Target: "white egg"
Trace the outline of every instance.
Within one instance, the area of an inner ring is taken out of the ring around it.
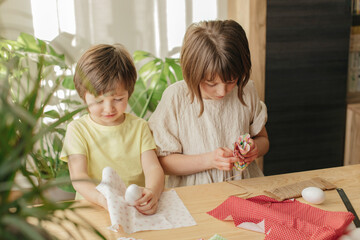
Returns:
[[[142,191],[140,187],[139,188],[136,184],[132,184],[126,189],[125,196],[125,201],[131,205],[133,206],[135,203],[135,201],[139,199],[142,195]]]
[[[324,202],[325,198],[325,194],[323,190],[317,187],[308,187],[304,189],[303,189],[301,194],[302,194],[303,199],[310,203],[315,204],[320,204]]]

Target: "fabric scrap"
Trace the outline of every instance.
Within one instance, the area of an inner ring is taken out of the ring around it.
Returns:
[[[107,167],[103,169],[102,182],[95,188],[106,197],[111,223],[110,230],[117,232],[121,226],[126,233],[133,233],[138,231],[170,229],[196,225],[195,221],[177,194],[175,190],[171,190],[163,192],[159,200],[158,209],[156,213],[152,215],[142,215],[135,207],[131,206],[125,201],[124,196],[126,190],[126,186],[114,169]]]
[[[262,195],[246,199],[231,196],[216,208],[208,212],[208,214],[220,220],[233,220],[235,226],[251,230],[255,230],[266,234],[265,240],[335,240],[342,235],[347,227],[354,220],[354,215],[349,212],[333,212],[322,210],[300,202],[296,200],[292,200],[278,201],[267,196]],[[253,227],[257,224],[257,228]]]
[[[329,190],[334,189],[337,187],[335,185],[329,182],[322,178],[318,177],[309,180],[298,182],[294,184],[291,184],[279,187],[273,189],[268,191],[266,189],[264,192],[271,197],[279,201],[282,201],[288,199],[294,198],[301,197],[301,193],[304,188],[311,187],[317,187],[323,190]]]

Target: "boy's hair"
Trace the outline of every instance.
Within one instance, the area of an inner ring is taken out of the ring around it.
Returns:
[[[210,77],[208,80],[213,80],[217,75],[224,83],[231,82],[237,78],[238,92],[238,97],[242,104],[246,105],[243,98],[243,89],[250,77],[251,65],[250,53],[248,45],[248,41],[244,30],[238,23],[232,20],[225,20],[223,21],[218,20],[214,21],[204,21],[190,25],[185,34],[182,47],[180,60],[184,78],[190,90],[191,101],[194,102],[195,95],[200,104],[200,112],[199,116],[201,116],[204,110],[203,102],[200,89],[200,83],[206,80],[205,78]]]
[[[121,83],[128,92],[129,98],[134,90],[134,86],[137,78],[137,74],[135,66],[130,55],[123,45],[119,44],[110,45],[104,44],[100,44],[92,47],[85,52],[79,60],[76,67],[74,78],[75,87],[80,97],[84,100],[85,98],[85,93],[88,92],[96,96],[97,96],[114,91]]]

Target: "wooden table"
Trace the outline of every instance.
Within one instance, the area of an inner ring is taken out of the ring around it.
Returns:
[[[263,191],[268,189],[294,183],[316,177],[321,177],[336,185],[338,187],[343,188],[358,215],[360,215],[360,164],[347,166],[309,171],[271,176],[237,181],[209,184],[194,186],[174,188],[197,223],[196,226],[166,230],[148,231],[138,232],[130,235],[123,232],[115,233],[106,228],[111,225],[108,213],[100,207],[92,206],[91,208],[81,209],[76,211],[94,226],[108,239],[116,239],[120,237],[132,237],[138,239],[150,240],[173,239],[187,239],[196,240],[201,238],[208,239],[215,234],[219,234],[229,240],[234,239],[240,239],[263,240],[266,235],[259,233],[245,230],[235,227],[232,221],[225,222],[216,219],[206,213],[219,205],[231,195],[236,195],[243,198],[253,197],[259,195],[264,195]],[[313,205],[319,208],[331,211],[347,211],[343,203],[336,190],[325,191],[326,199],[324,203],[320,205]],[[58,231],[58,237],[67,239],[66,233]],[[86,239],[95,239],[94,236],[90,236],[88,232],[85,232]],[[90,205],[85,200],[78,203],[78,205]],[[298,198],[299,201],[305,202],[302,198]]]

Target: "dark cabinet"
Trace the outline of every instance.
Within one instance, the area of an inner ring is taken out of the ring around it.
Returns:
[[[270,150],[264,159],[264,174],[268,175],[332,167],[343,165],[346,116],[346,91],[351,20],[350,0],[305,0],[299,1],[267,0],[266,62],[265,89],[265,99],[268,109],[268,122],[266,126],[268,131],[270,142]]]

